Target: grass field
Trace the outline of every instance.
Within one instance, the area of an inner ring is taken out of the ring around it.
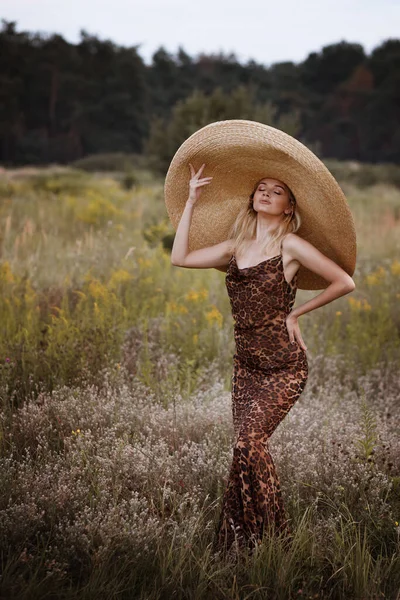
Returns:
[[[237,565],[221,561],[210,550],[231,457],[232,430],[230,388],[234,347],[231,312],[223,274],[215,269],[181,269],[170,264],[169,251],[173,236],[163,201],[163,184],[142,171],[131,189],[116,175],[61,169],[3,171],[0,175],[1,260],[0,265],[0,369],[0,494],[1,598],[158,599],[283,599],[301,598],[400,599],[400,449],[399,426],[400,390],[400,188],[380,181],[362,187],[346,176],[340,180],[356,222],[358,251],[354,292],[299,318],[299,324],[308,349],[310,373],[304,393],[271,438],[271,449],[296,537],[289,553],[268,539],[253,557],[243,555]],[[296,306],[319,292],[298,290]]]

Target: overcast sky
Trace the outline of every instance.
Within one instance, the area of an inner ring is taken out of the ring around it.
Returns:
[[[132,0],[0,0],[0,17],[9,21],[16,21],[18,30],[39,31],[49,33],[59,33],[72,42],[78,42],[81,28],[104,39],[110,39],[120,45],[137,46],[140,55],[149,65],[153,52],[163,45],[170,53],[176,53],[180,45],[192,58],[201,52],[234,52],[238,60],[243,63],[250,59],[268,65],[272,63],[289,60],[296,62],[303,61],[310,52],[319,51],[323,46],[342,41],[360,43],[368,53],[387,38],[400,38],[400,0],[279,0],[274,2],[264,0]]]

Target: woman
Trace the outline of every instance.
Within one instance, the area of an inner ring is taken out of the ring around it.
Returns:
[[[188,199],[177,229],[171,256],[172,265],[190,268],[216,268],[226,271],[226,285],[232,308],[236,349],[232,382],[232,406],[235,437],[232,462],[215,539],[215,549],[229,549],[235,541],[235,547],[252,546],[260,542],[267,528],[290,539],[291,531],[285,514],[278,477],[268,447],[268,439],[304,390],[308,376],[307,349],[302,337],[298,322],[299,317],[354,290],[355,285],[352,277],[310,243],[295,233],[300,226],[300,216],[296,211],[296,199],[284,181],[265,177],[258,181],[249,197],[249,201],[238,214],[228,239],[212,246],[188,252],[189,231],[194,205],[198,202],[202,187],[211,183],[212,177],[202,177],[204,163],[196,173],[193,164],[189,163],[191,174]],[[322,277],[331,284],[315,297],[293,309],[297,287],[297,273],[301,264]]]

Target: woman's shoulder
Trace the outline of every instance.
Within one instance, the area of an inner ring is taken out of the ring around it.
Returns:
[[[288,232],[290,233],[285,234],[282,239],[281,246],[284,250],[290,251],[290,249],[295,247],[298,245],[298,241],[300,238],[300,236],[293,232]]]
[[[229,255],[235,254],[236,246],[236,239],[234,238],[227,238],[229,239],[225,240],[225,244]]]

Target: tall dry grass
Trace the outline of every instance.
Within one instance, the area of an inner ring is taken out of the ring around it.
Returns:
[[[298,598],[399,598],[400,445],[398,433],[400,320],[399,190],[380,184],[362,190],[344,182],[357,227],[359,253],[353,293],[302,317],[299,323],[309,351],[310,376],[305,391],[269,441],[296,536],[289,553],[267,537],[255,556],[243,556],[235,565],[212,553],[211,544],[231,458],[232,429],[230,395],[233,347],[232,320],[222,272],[172,267],[168,252],[172,232],[164,209],[161,183],[148,184],[148,175],[130,190],[109,177],[63,170],[56,172],[6,173],[1,182],[0,347],[1,382],[0,441],[0,501],[1,593],[8,598]],[[299,290],[296,304],[315,294]]]

